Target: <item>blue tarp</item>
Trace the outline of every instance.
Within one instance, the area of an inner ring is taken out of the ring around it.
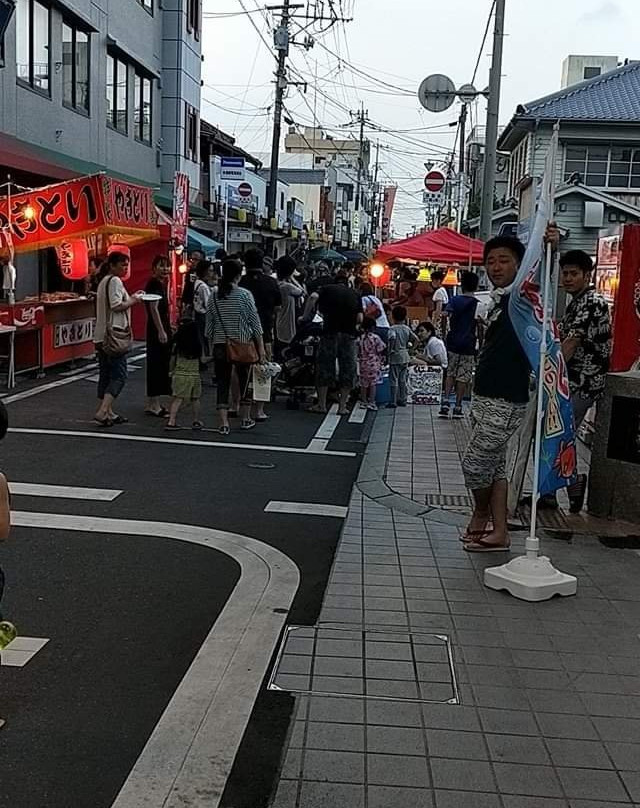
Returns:
[[[187,248],[189,253],[195,250],[201,250],[207,258],[213,258],[217,250],[223,246],[222,244],[190,228],[188,230],[188,237]]]

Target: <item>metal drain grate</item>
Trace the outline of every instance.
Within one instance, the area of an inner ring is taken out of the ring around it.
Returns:
[[[333,628],[321,626],[290,626],[286,629],[268,685],[268,689],[300,694],[375,699],[384,701],[459,704],[460,699],[449,635],[424,633]]]
[[[472,504],[471,499],[468,495],[433,494],[432,494],[426,494],[425,501],[427,505],[443,507],[471,507]]]

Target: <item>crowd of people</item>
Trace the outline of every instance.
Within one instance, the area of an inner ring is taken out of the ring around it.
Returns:
[[[96,347],[99,361],[98,408],[94,419],[103,427],[127,421],[113,407],[126,381],[126,357],[116,346],[127,341],[130,309],[144,298],[147,309],[147,396],[145,410],[151,416],[166,418],[166,429],[179,429],[176,418],[183,403],[191,403],[194,429],[200,429],[201,372],[211,365],[217,388],[218,431],[227,436],[231,430],[230,418],[239,415],[239,429],[249,430],[268,418],[264,402],[252,400],[252,366],[274,361],[284,363],[300,335],[315,334],[314,373],[317,396],[309,411],[326,414],[333,393],[341,416],[345,414],[357,388],[360,392],[360,407],[377,410],[382,370],[388,365],[390,395],[384,403],[391,408],[407,406],[409,369],[412,363],[442,367],[444,380],[439,416],[463,418],[463,402],[472,389],[472,436],[461,465],[476,506],[464,539],[466,549],[480,553],[508,548],[506,456],[508,442],[521,425],[531,393],[532,370],[509,317],[509,294],[525,249],[516,238],[496,237],[485,245],[484,265],[494,289],[491,311],[482,315],[477,297],[478,275],[469,271],[461,272],[459,294],[449,297],[439,272],[431,273],[432,295],[429,320],[409,323],[407,305],[415,291],[412,281],[401,283],[394,301],[382,302],[373,286],[348,262],[333,270],[325,265],[303,270],[287,255],[273,262],[256,248],[236,257],[220,256],[215,264],[193,254],[182,298],[181,324],[172,335],[166,286],[170,266],[164,256],[154,260],[145,293],[128,294],[121,280],[127,269],[128,257],[112,252],[97,291]],[[568,371],[576,429],[603,392],[610,354],[611,328],[607,303],[591,287],[593,264],[586,252],[570,251],[560,258],[560,283],[571,300],[558,327]],[[582,474],[569,491],[571,511],[581,511],[588,480]],[[541,499],[542,507],[558,507],[555,494]],[[557,230],[551,226],[547,234],[557,247]]]

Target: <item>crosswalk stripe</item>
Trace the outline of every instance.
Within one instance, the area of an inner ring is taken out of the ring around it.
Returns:
[[[9,488],[12,495],[69,499],[86,500],[112,502],[124,492],[122,490],[67,486],[13,482],[9,482]]]
[[[347,506],[342,506],[320,503],[297,502],[287,501],[271,501],[265,506],[264,511],[268,513],[299,514],[313,516],[327,516],[341,518],[345,518],[348,510]]]

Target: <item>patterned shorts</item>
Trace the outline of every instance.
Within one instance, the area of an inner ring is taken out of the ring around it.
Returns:
[[[475,366],[475,359],[473,355],[463,355],[450,351],[448,353],[448,362],[447,377],[454,379],[457,383],[471,384],[473,377]]]
[[[462,468],[467,488],[473,490],[489,488],[495,481],[506,479],[506,459],[508,443],[523,421],[527,405],[514,403],[499,399],[492,399],[474,395],[471,412],[473,430],[462,463]]]
[[[331,386],[337,379],[339,388],[350,388],[354,386],[357,374],[357,348],[356,337],[345,333],[322,334],[317,355],[316,378],[318,386]]]

